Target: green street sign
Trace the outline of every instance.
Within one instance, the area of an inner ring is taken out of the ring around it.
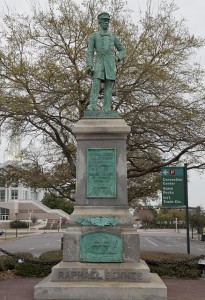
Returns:
[[[165,167],[161,169],[161,179],[162,199],[162,205],[167,207],[171,207],[184,206],[185,204],[185,185],[184,168],[182,167]]]

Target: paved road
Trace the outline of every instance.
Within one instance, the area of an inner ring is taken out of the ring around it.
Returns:
[[[64,234],[60,232],[58,233],[43,233],[20,237],[10,240],[5,240],[1,239],[0,242],[0,248],[2,248],[12,253],[17,252],[31,252],[34,256],[38,257],[41,253],[52,250],[59,250],[61,247],[61,238]]]
[[[143,250],[152,251],[187,253],[187,249],[186,232],[184,231],[177,233],[173,230],[149,230],[145,231],[143,230],[138,230],[140,235],[140,249]],[[8,240],[0,239],[0,247],[12,253],[18,251],[29,252],[33,253],[33,255],[38,257],[41,253],[52,250],[56,250],[60,249],[61,245],[61,238],[63,235],[63,233],[59,232],[51,233],[43,233],[21,237],[12,240]],[[198,255],[205,255],[205,242],[202,242],[197,239],[197,236],[195,236],[194,240],[190,240],[190,244],[191,254]]]
[[[140,246],[141,250],[154,251],[158,251],[176,253],[187,253],[187,239],[185,230],[176,233],[173,229],[173,231],[151,230],[144,231],[140,230]],[[191,238],[190,241],[190,250],[191,254],[199,256],[200,255],[205,255],[205,242],[198,240],[198,236],[195,235],[193,241]]]

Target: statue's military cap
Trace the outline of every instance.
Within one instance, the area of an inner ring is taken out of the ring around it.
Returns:
[[[98,16],[98,20],[103,19],[109,19],[110,21],[110,15],[108,13],[104,12],[100,13]]]

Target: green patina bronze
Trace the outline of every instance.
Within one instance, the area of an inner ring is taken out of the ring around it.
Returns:
[[[108,119],[113,118],[111,119],[116,118],[114,119],[119,118],[120,118],[118,113],[116,112],[118,111],[111,111],[107,112],[94,110],[88,110],[84,112],[84,118],[106,118]]]
[[[87,198],[116,198],[116,149],[104,148],[88,148],[87,151]]]
[[[113,84],[116,79],[116,64],[120,61],[125,58],[125,49],[120,40],[116,35],[108,31],[109,25],[110,17],[108,13],[104,12],[98,15],[98,21],[100,28],[99,32],[94,32],[89,39],[87,53],[86,57],[88,74],[90,74],[93,78],[90,96],[90,103],[88,107],[88,111],[92,111],[97,116],[97,108],[99,93],[100,95],[101,83],[105,84],[104,85],[104,101],[102,111],[107,112],[111,111],[112,98],[112,94]],[[93,117],[88,114],[87,117]]]
[[[114,217],[104,217],[101,216],[97,217],[82,217],[77,220],[76,219],[76,223],[86,226],[92,225],[101,227],[106,226],[116,226],[119,222],[118,218]]]
[[[122,237],[114,233],[108,232],[94,232],[83,235],[80,240],[80,261],[83,262],[122,262],[123,260],[122,256],[123,252],[123,242]]]

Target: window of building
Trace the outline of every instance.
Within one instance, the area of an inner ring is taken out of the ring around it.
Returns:
[[[38,200],[38,193],[36,192],[34,192],[34,200]]]
[[[9,218],[9,209],[4,208],[0,208],[0,220],[8,220]]]
[[[5,190],[0,190],[0,202],[5,202]]]
[[[31,199],[34,200],[38,200],[38,193],[36,191],[32,191],[31,194]]]
[[[28,191],[23,191],[23,196],[24,200],[28,200]]]
[[[5,180],[0,174],[0,187],[5,187],[5,183],[6,185]]]
[[[11,199],[14,199],[12,200],[17,199],[18,199],[18,190],[11,190]]]

